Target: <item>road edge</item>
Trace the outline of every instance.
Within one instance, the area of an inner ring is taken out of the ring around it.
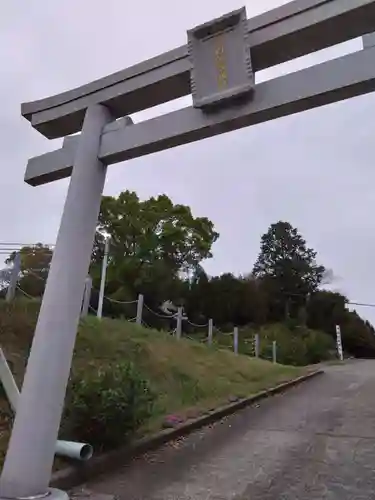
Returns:
[[[194,431],[213,423],[244,408],[256,402],[282,392],[301,383],[309,380],[324,373],[324,370],[320,369],[278,385],[272,388],[260,392],[250,397],[241,399],[232,403],[228,404],[197,418],[188,421],[171,429],[167,429],[160,431],[154,435],[143,438],[131,444],[109,452],[96,456],[87,462],[82,462],[53,473],[50,485],[53,487],[68,490],[82,484],[95,476],[113,471],[135,457],[147,452],[154,450],[170,441],[189,434]]]

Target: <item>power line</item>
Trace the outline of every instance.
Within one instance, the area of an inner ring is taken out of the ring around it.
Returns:
[[[375,307],[375,304],[365,303],[349,302],[346,304],[351,305],[367,307]]]
[[[56,245],[54,244],[49,244],[40,242],[32,243],[23,243],[5,242],[0,242],[0,246],[19,248],[26,247],[35,247],[39,246],[46,247],[53,247]],[[7,249],[9,248],[4,248]]]
[[[22,252],[23,256],[37,256],[41,254],[41,253],[45,251],[50,251],[52,254],[54,250],[53,245],[48,245],[50,246],[45,245],[42,247],[37,246],[36,244],[32,245],[26,245],[22,247],[7,247],[5,246],[1,247],[2,244],[0,242],[0,255],[4,255],[8,257],[12,254],[21,252],[22,249],[26,247],[32,249],[33,251],[26,253]]]
[[[41,242],[33,243],[24,243],[4,242],[0,242],[0,251],[0,255],[4,255],[9,256],[11,253],[19,251],[23,247],[36,247],[40,245],[43,247],[54,247],[56,244],[46,244]],[[375,304],[371,303],[351,302],[347,302],[347,305],[353,306],[364,307],[375,307]],[[285,295],[298,297],[307,297],[306,294],[290,293],[284,292]],[[134,302],[127,302],[117,301],[113,299],[106,297],[106,299],[110,301],[115,302],[126,304],[130,304]],[[149,310],[158,316],[163,317],[167,317],[154,312],[151,310]],[[192,326],[199,326],[203,327],[207,325],[196,325],[192,324]],[[1,247],[6,247],[2,249]]]
[[[369,303],[365,303],[355,302],[349,301],[351,302],[346,302],[346,305],[350,305],[366,307],[375,307],[375,304]],[[287,296],[292,297],[304,297],[306,300],[308,297],[308,295],[306,294],[297,293],[281,292],[282,293]]]

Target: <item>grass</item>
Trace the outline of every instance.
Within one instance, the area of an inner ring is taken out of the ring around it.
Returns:
[[[194,417],[208,410],[229,402],[234,397],[246,397],[301,375],[307,369],[278,365],[241,355],[236,356],[228,350],[217,347],[208,347],[197,342],[185,339],[177,340],[166,333],[141,327],[119,320],[104,319],[99,321],[95,318],[90,317],[81,322],[79,329],[73,361],[73,370],[95,369],[123,359],[131,360],[150,381],[157,397],[154,413],[151,419],[141,431],[142,436],[160,429],[166,415],[173,414],[185,418]],[[17,380],[21,384],[35,325],[39,304],[31,301],[19,301],[9,305],[0,302],[0,344],[11,364]],[[6,403],[3,399],[0,403],[0,462],[6,448],[9,435],[9,424],[6,419]]]
[[[148,432],[160,428],[165,415],[173,413],[183,417],[189,417],[227,402],[232,397],[242,397],[254,394],[259,391],[295,377],[301,374],[301,369],[277,365],[243,356],[236,356],[226,349],[210,348],[195,341],[184,339],[178,340],[163,332],[147,329],[118,320],[103,320],[99,322],[96,318],[88,318],[81,325],[77,339],[74,361],[75,366],[81,368],[90,360],[90,364],[98,367],[116,360],[125,359],[131,360],[151,382],[152,386],[158,397],[153,417],[147,427]]]

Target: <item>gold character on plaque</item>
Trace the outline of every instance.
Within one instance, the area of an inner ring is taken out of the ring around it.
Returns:
[[[218,83],[219,89],[227,88],[228,82],[228,78],[225,57],[224,46],[222,40],[218,38],[217,45],[215,51],[215,61],[218,74]]]

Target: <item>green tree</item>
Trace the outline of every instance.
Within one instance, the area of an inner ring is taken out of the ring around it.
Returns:
[[[369,322],[364,320],[354,311],[349,311],[347,308],[349,302],[347,297],[340,293],[323,290],[319,290],[312,295],[308,303],[307,311],[308,315],[308,327],[316,331],[320,330],[332,336],[335,341],[336,337],[336,325],[340,325],[342,334],[343,349],[345,353],[359,357],[367,357],[371,358],[375,357],[375,341],[374,330],[372,326]]]
[[[229,273],[222,274],[224,275],[209,278],[204,275],[192,283],[188,293],[186,304],[186,310],[190,318],[197,323],[204,323],[208,318],[212,318],[217,326],[221,328],[229,328],[235,325],[239,326],[251,324],[261,324],[266,321],[268,308],[267,298],[258,287],[258,283],[253,279],[249,277],[237,277]]]
[[[35,244],[37,245],[22,247],[19,252],[21,256],[21,269],[19,281],[19,287],[27,294],[34,297],[41,297],[43,294],[49,270],[53,252],[51,248],[40,243]],[[16,252],[12,252],[6,261],[6,264],[12,264],[16,256]]]
[[[165,194],[142,202],[135,192],[125,191],[117,197],[103,196],[98,223],[92,261],[94,279],[99,277],[99,270],[104,248],[104,235],[111,236],[111,246],[108,270],[108,290],[112,295],[124,300],[138,292],[148,293],[150,297],[159,302],[163,298],[173,298],[168,295],[179,295],[181,286],[180,276],[190,276],[195,273],[203,260],[212,257],[211,248],[219,235],[214,229],[213,223],[206,218],[193,216],[189,207],[173,203]]]
[[[346,352],[360,358],[375,358],[375,338],[373,332],[373,328],[368,326],[364,320],[358,315],[356,311],[346,311],[345,317],[341,324],[342,340],[344,352]]]
[[[342,324],[346,315],[347,311],[346,307],[348,302],[348,298],[337,292],[333,292],[325,290],[320,290],[313,294],[308,302],[307,312],[308,314],[308,326],[313,329],[317,330],[321,330],[335,336],[335,326]]]
[[[280,221],[271,225],[268,230],[261,238],[261,250],[253,269],[253,276],[260,281],[267,292],[272,299],[274,319],[279,319],[283,315],[295,317],[299,315],[301,306],[305,307],[309,295],[317,290],[322,281],[325,274],[325,267],[316,264],[316,252],[312,249],[307,247],[306,242],[296,229],[287,222]]]

